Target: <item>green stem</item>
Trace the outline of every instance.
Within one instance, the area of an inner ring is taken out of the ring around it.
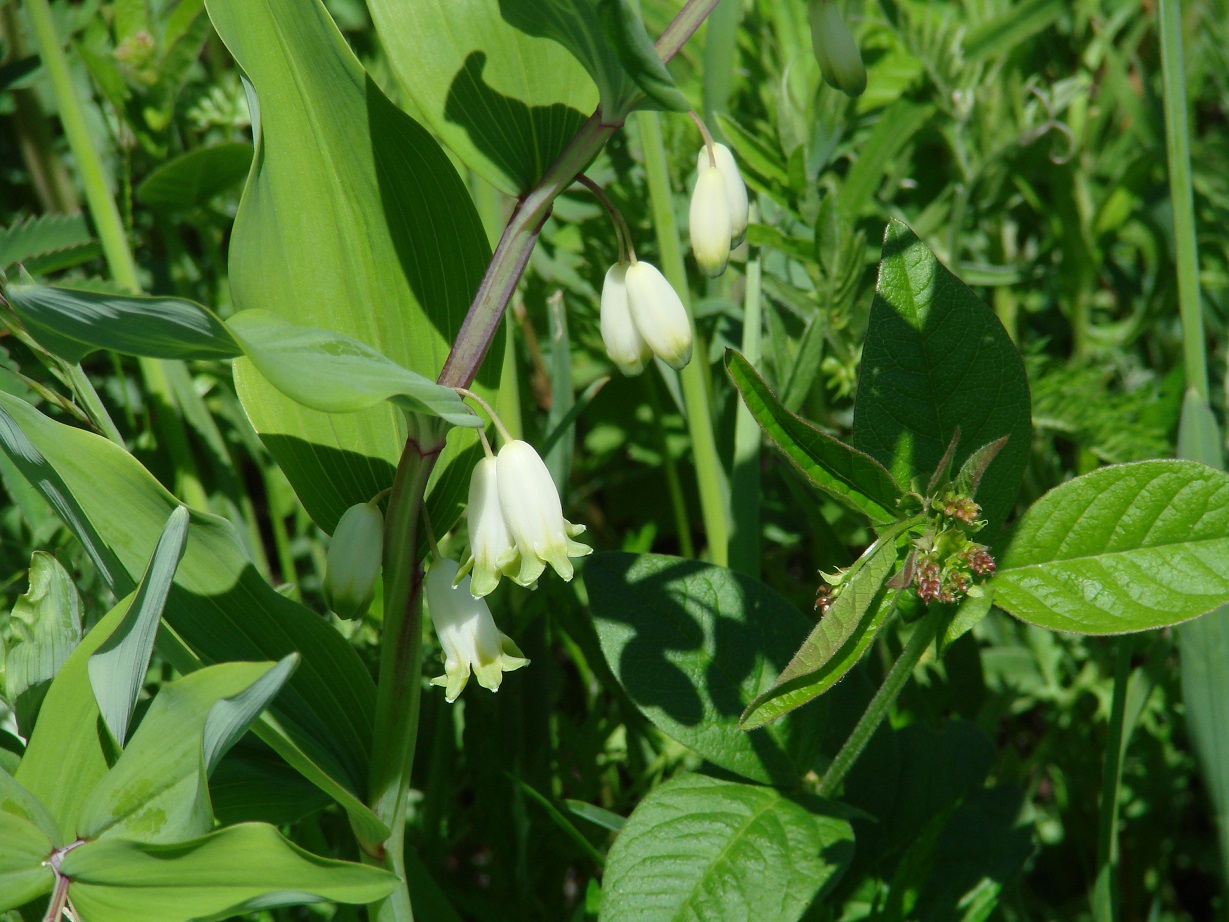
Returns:
[[[691,522],[689,517],[676,462],[670,450],[661,400],[657,389],[657,385],[651,377],[645,376],[644,381],[660,449],[678,537],[680,554],[684,557],[692,558],[696,555],[691,532]]]
[[[851,734],[835,757],[819,786],[818,793],[821,797],[831,798],[837,794],[845,776],[858,758],[872,735],[887,715],[928,646],[934,641],[943,622],[942,612],[935,610],[927,613],[916,626],[904,649],[867,707]]]
[[[1095,922],[1113,922],[1119,918],[1119,905],[1117,881],[1118,848],[1117,839],[1118,811],[1118,796],[1122,770],[1124,718],[1134,639],[1130,634],[1116,638],[1116,659],[1110,718],[1104,756],[1102,788],[1099,813],[1097,872],[1092,905]]]
[[[1159,7],[1167,149],[1177,265],[1179,307],[1182,325],[1186,379],[1188,388],[1193,388],[1204,402],[1208,403],[1209,391],[1203,325],[1200,301],[1195,217],[1193,199],[1180,0],[1161,0]]]
[[[745,404],[739,400],[736,410],[731,490],[731,508],[732,530],[730,541],[730,566],[757,578],[761,571],[760,530],[760,460],[761,430]],[[747,262],[742,342],[741,347],[743,355],[753,366],[758,365],[761,355],[762,321],[761,286],[761,266],[757,251]]]
[[[704,379],[706,347],[693,323],[693,359],[679,373],[697,480],[710,560],[718,566],[728,566],[729,525],[727,506],[728,485],[718,455],[709,408],[709,394]],[[673,205],[665,146],[658,114],[654,112],[640,112],[637,118],[664,275],[681,297],[690,314],[687,278]]]

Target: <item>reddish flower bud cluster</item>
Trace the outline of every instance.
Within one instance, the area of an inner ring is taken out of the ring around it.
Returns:
[[[919,597],[927,604],[933,601],[949,603],[958,601],[967,595],[974,582],[974,576],[984,576],[994,571],[995,563],[987,548],[983,545],[969,543],[963,549],[947,555],[945,559],[940,559],[942,552],[930,551],[919,554],[914,573],[914,582]]]
[[[968,557],[970,567],[975,574],[983,576],[994,572],[996,564],[993,558],[986,547],[981,545],[975,545]]]
[[[968,525],[975,525],[981,512],[980,506],[970,498],[966,496],[962,496],[949,492],[940,499],[937,504],[938,509],[946,516],[963,522]]]
[[[831,589],[828,585],[822,584],[816,589],[815,603],[814,608],[825,615],[831,607],[833,600],[833,594]]]

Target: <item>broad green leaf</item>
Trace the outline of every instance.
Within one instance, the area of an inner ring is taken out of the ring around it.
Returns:
[[[294,324],[267,310],[244,310],[230,319],[226,325],[241,344],[248,359],[269,383],[298,403],[324,413],[349,413],[374,407],[389,399],[408,411],[430,413],[459,426],[480,427],[483,421],[468,409],[455,391],[402,367],[365,344],[339,333]]]
[[[877,525],[888,524],[897,518],[897,502],[904,494],[889,472],[874,458],[839,441],[786,409],[747,360],[732,348],[726,351],[726,369],[755,420],[786,457],[809,482],[867,516]]]
[[[465,164],[508,195],[519,195],[536,183],[598,105],[598,90],[577,60],[557,42],[525,34],[501,14],[502,0],[368,0],[368,7],[396,75],[426,122]]]
[[[654,919],[698,919],[735,922],[753,919],[787,922],[798,919],[815,898],[838,879],[854,852],[853,834],[847,821],[835,815],[825,801],[803,796],[790,796],[775,788],[738,783],[696,774],[683,774],[652,790],[632,813],[609,853],[604,877],[601,922]]]
[[[88,660],[88,672],[94,695],[104,722],[119,745],[124,745],[130,720],[145,679],[159,621],[186,541],[189,516],[186,507],[175,508],[167,521],[140,583],[120,625]]]
[[[1020,619],[1049,629],[1091,634],[1123,633],[1174,624],[1203,614],[1229,601],[1229,474],[1189,461],[1146,461],[1103,468],[1066,482],[1048,492],[1030,508],[1012,530],[992,581],[995,604]]]
[[[0,649],[4,664],[4,690],[7,700],[12,702],[19,730],[28,737],[35,723],[36,715],[51,682],[81,638],[81,602],[71,576],[52,555],[37,551],[32,555],[29,576],[30,589],[18,599],[11,612],[9,624],[13,639],[6,652]]]
[[[275,753],[251,734],[242,738],[219,764],[210,778],[209,789],[215,817],[221,826],[256,821],[278,826],[289,825],[328,805],[329,800],[322,792],[293,770]]]
[[[190,301],[174,298],[143,297],[34,285],[11,285],[5,293],[26,330],[46,349],[69,363],[76,363],[100,348],[129,354],[167,359],[221,359],[239,355],[242,351],[220,320],[209,310]]]
[[[953,460],[957,470],[971,453],[1004,435],[1010,438],[987,470],[977,496],[988,524],[985,537],[993,536],[1013,506],[1028,455],[1031,436],[1028,384],[1022,361],[995,314],[939,262],[925,245],[903,224],[894,220],[886,230],[876,295],[871,309],[856,400],[852,444],[884,464],[899,484],[927,484],[958,427],[962,436]]]
[[[759,695],[748,706],[738,722],[742,730],[754,729],[819,696],[837,682],[855,665],[882,627],[892,607],[885,599],[883,585],[896,567],[900,553],[896,543],[907,523],[887,529],[863,554],[850,569],[839,593],[771,687]]]
[[[154,843],[168,843],[203,835],[214,825],[206,778],[221,756],[240,736],[281,689],[297,662],[293,655],[278,663],[228,663],[207,667],[161,687],[123,754],[81,805],[77,823],[78,837],[85,839],[116,837]]]
[[[52,843],[44,833],[26,819],[0,811],[0,912],[17,908],[52,889],[54,882],[54,875],[50,867],[44,866],[53,849]]]
[[[396,878],[382,869],[317,857],[295,846],[271,827],[254,823],[229,827],[191,841],[176,844],[156,845],[113,839],[90,842],[66,854],[61,871],[70,878],[69,897],[81,917],[92,922],[199,922],[222,919],[250,910],[325,901],[364,904],[382,898],[396,887]]]
[[[0,766],[0,811],[28,821],[38,827],[55,846],[63,843],[62,833],[54,819],[37,798],[14,778],[6,769]]]
[[[136,197],[143,205],[179,210],[188,210],[202,206],[223,192],[240,183],[247,175],[251,166],[254,150],[248,142],[229,142],[194,149],[159,165],[137,186]]]
[[[669,556],[602,553],[586,561],[583,574],[602,650],[611,668],[635,704],[664,732],[716,764],[751,780],[789,784],[808,770],[816,735],[816,715],[778,725],[763,734],[749,735],[738,729],[738,717],[750,701],[770,686],[777,672],[786,663],[810,623],[790,603],[764,584],[734,571]]]
[[[303,662],[256,730],[288,762],[337,800],[374,841],[380,841],[382,825],[361,802],[368,776],[374,687],[369,674],[352,647],[318,615],[277,593],[255,570],[231,524],[217,517],[192,511],[187,548],[164,612],[167,624],[205,664],[235,660],[268,661],[298,652]],[[0,446],[58,510],[73,534],[82,541],[116,594],[125,594],[135,587],[133,575],[145,567],[168,516],[179,505],[132,456],[103,438],[49,420],[22,400],[0,393]],[[80,690],[94,704],[88,683]],[[83,643],[92,654],[91,632]]]
[[[107,770],[110,747],[104,749],[107,737],[89,681],[87,666],[89,658],[123,619],[129,600],[123,600],[88,632],[57,674],[44,700],[41,715],[13,778],[45,808],[61,833],[54,840],[60,843],[71,842],[75,837],[76,818],[80,804]]]
[[[994,594],[992,586],[985,586],[979,596],[966,596],[959,604],[941,636],[939,644],[940,653],[946,650],[949,646],[974,627],[988,615],[993,606]]]
[[[253,86],[258,101],[257,152],[233,230],[228,258],[233,299],[240,308],[267,310],[298,324],[333,331],[368,345],[398,365],[435,380],[491,257],[486,235],[467,190],[447,156],[427,131],[392,104],[364,71],[319,0],[208,0],[207,7],[218,33]],[[348,415],[325,414],[298,404],[270,385],[245,359],[235,362],[236,385],[245,411],[313,519],[330,533],[344,509],[389,487],[406,437],[400,410],[385,404]],[[476,443],[476,435],[453,435],[438,465],[441,489],[467,481],[469,467],[450,470],[454,458]],[[477,390],[497,386],[498,363],[486,363]],[[432,521],[442,531],[454,519]],[[415,60],[426,75],[426,60]]]

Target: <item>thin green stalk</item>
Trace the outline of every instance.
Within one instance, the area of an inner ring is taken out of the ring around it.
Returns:
[[[728,111],[730,94],[736,69],[738,31],[743,13],[742,0],[721,0],[709,18],[705,38],[703,80],[703,105],[705,120],[709,128],[715,133],[719,133],[715,113]]]
[[[706,347],[693,323],[693,359],[679,373],[700,496],[701,512],[707,538],[709,559],[718,566],[728,566],[729,523],[727,508],[728,487],[718,454],[709,407],[709,395],[704,378]],[[662,262],[663,274],[679,294],[690,315],[688,285],[670,186],[666,150],[657,112],[640,112],[637,117],[652,208]]]
[[[739,400],[736,411],[731,489],[731,510],[732,530],[729,555],[731,567],[758,578],[761,570],[760,527],[760,463],[761,429],[744,403]],[[742,354],[753,366],[758,365],[761,355],[762,320],[761,285],[761,266],[758,251],[747,261],[742,343]]]
[[[687,558],[694,558],[695,550],[691,532],[691,523],[676,463],[670,451],[667,433],[665,428],[663,407],[656,384],[652,378],[645,376],[644,381],[646,390],[662,457],[664,470],[678,537],[680,554]]]
[[[1179,304],[1183,333],[1184,356],[1187,386],[1194,389],[1206,404],[1209,396],[1204,330],[1200,301],[1195,217],[1193,199],[1180,2],[1176,0],[1161,0],[1159,8],[1167,151],[1173,216]]]
[[[851,734],[837,754],[818,787],[820,797],[831,798],[837,794],[845,776],[859,757],[874,732],[885,718],[928,647],[935,639],[943,622],[942,612],[936,610],[927,613],[916,626],[905,647],[867,707]]]
[[[1099,814],[1097,873],[1094,889],[1092,907],[1095,922],[1115,922],[1119,917],[1119,898],[1117,882],[1118,847],[1117,838],[1118,816],[1118,804],[1123,754],[1124,719],[1134,639],[1130,634],[1116,638],[1116,657],[1111,709],[1104,757],[1102,787]]]

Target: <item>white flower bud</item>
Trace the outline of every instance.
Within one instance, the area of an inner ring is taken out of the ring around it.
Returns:
[[[458,563],[443,558],[432,563],[425,577],[425,594],[430,615],[445,656],[445,675],[432,679],[432,684],[445,687],[446,700],[451,703],[456,700],[467,683],[472,670],[481,686],[496,692],[501,684],[503,674],[525,666],[529,662],[512,640],[498,630],[486,602],[471,595],[469,576],[458,578]]]
[[[859,96],[866,88],[867,74],[857,45],[835,4],[829,0],[810,0],[809,7],[810,22],[814,51],[825,81],[831,86],[853,97]]]
[[[468,513],[471,556],[460,572],[461,576],[473,570],[471,590],[475,598],[484,597],[496,588],[502,575],[509,575],[517,569],[518,552],[507,527],[499,502],[497,484],[497,463],[494,457],[486,457],[479,461],[472,474],[469,495]]]
[[[675,369],[681,369],[690,361],[692,349],[692,333],[690,320],[678,295],[659,271],[645,261],[637,261],[628,268],[624,277],[629,308],[635,326],[654,354]]]
[[[522,586],[533,587],[548,563],[566,581],[573,577],[573,567],[569,558],[583,556],[592,552],[591,548],[571,539],[585,531],[584,526],[574,525],[563,518],[560,499],[549,472],[538,453],[525,441],[513,440],[505,443],[497,455],[497,483],[500,505],[519,554],[519,568],[508,576]]]
[[[641,372],[652,352],[633,322],[628,305],[625,281],[628,263],[620,262],[608,269],[602,289],[600,319],[601,333],[608,356],[625,375],[635,375]]]
[[[729,256],[732,230],[725,181],[721,172],[717,167],[709,165],[700,170],[690,203],[689,227],[692,250],[701,271],[711,278],[719,276],[725,271]]]
[[[749,217],[749,202],[747,190],[736,161],[732,153],[726,145],[717,142],[714,146],[713,156],[725,182],[727,203],[729,207],[731,230],[731,248],[736,247],[744,239]],[[697,172],[701,172],[711,164],[707,144],[700,151],[697,158]]]
[[[341,516],[335,529],[327,553],[323,592],[327,606],[340,617],[349,620],[361,618],[368,610],[374,598],[376,583],[382,564],[383,519],[380,511],[373,503],[360,503],[351,507]]]

